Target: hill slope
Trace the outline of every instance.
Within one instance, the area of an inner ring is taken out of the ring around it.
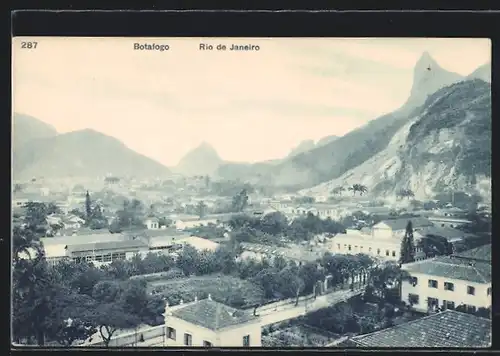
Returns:
[[[303,192],[307,194],[329,194],[332,189],[338,186],[347,186],[358,183],[367,186],[369,192],[378,195],[393,195],[401,189],[411,189],[418,198],[431,197],[436,193],[449,189],[464,190],[474,188],[486,196],[488,195],[491,166],[491,85],[485,82],[477,79],[464,81],[442,89],[430,96],[419,112],[395,134],[387,147],[362,164],[348,171],[340,177]]]
[[[295,156],[272,168],[272,172],[265,179],[276,185],[285,185],[309,187],[340,176],[349,170],[359,165],[387,147],[391,137],[402,127],[407,123],[413,112],[419,108],[430,94],[441,88],[463,79],[460,75],[443,69],[425,52],[415,65],[413,84],[410,97],[402,107],[394,112],[383,116],[325,145]]]
[[[55,137],[33,140],[25,145],[15,155],[13,164],[14,168],[14,175],[17,179],[22,178],[29,178],[38,176],[49,177],[95,177],[110,174],[121,176],[165,176],[170,173],[168,169],[159,163],[128,148],[123,143],[116,139],[93,130],[87,129],[59,135]]]
[[[204,142],[185,155],[174,169],[176,173],[177,173],[189,176],[200,175],[213,175],[214,173],[224,161],[220,157],[214,148],[206,142]]]
[[[14,112],[12,124],[12,147],[15,153],[21,146],[36,139],[53,137],[57,135],[57,132],[55,128],[31,116],[17,113]]]

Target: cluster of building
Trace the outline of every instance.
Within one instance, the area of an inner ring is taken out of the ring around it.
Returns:
[[[120,233],[112,234],[106,231],[99,232],[94,230],[92,235],[79,235],[56,237],[47,237],[41,239],[45,250],[46,258],[49,263],[54,264],[62,260],[86,261],[96,263],[97,265],[110,263],[115,260],[120,259],[129,259],[136,255],[145,256],[151,252],[174,253],[184,246],[189,245],[194,247],[198,250],[216,250],[219,244],[210,240],[174,230],[163,230],[155,232],[145,231],[134,233]]]

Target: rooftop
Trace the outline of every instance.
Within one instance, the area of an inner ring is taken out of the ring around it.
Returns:
[[[89,243],[100,242],[110,242],[123,241],[128,239],[126,235],[120,234],[112,234],[108,232],[106,233],[101,233],[85,235],[68,236],[54,237],[48,237],[39,239],[43,242],[44,245],[52,244],[51,245],[57,244],[68,245],[73,245]]]
[[[491,244],[487,244],[482,246],[456,254],[455,256],[470,259],[482,261],[486,261],[490,263],[491,263],[492,259],[491,252]]]
[[[105,250],[135,248],[148,247],[145,243],[139,240],[125,240],[127,241],[105,242],[101,242],[89,243],[74,245],[67,245],[67,251],[72,253],[75,252],[89,251],[98,250]]]
[[[434,276],[445,277],[450,279],[463,280],[478,283],[491,283],[491,262],[487,262],[478,260],[476,261],[466,258],[462,258],[458,256],[441,256],[434,258],[425,260],[404,265],[404,269],[411,273],[419,273]]]
[[[389,219],[381,221],[379,224],[382,223],[387,225],[391,227],[392,230],[401,230],[405,229],[409,221],[413,222],[412,223],[412,228],[417,228],[433,226],[433,224],[429,219],[422,217],[409,217],[407,218]],[[377,223],[375,226],[378,225]]]
[[[240,324],[258,319],[250,312],[242,311],[225,305],[210,299],[204,299],[177,309],[172,311],[172,315],[178,318],[193,324],[195,324],[214,331]]]
[[[453,228],[449,227],[431,226],[427,226],[422,228],[419,232],[422,235],[429,235],[440,236],[445,238],[448,240],[453,240],[459,238],[464,238],[467,234],[460,230]]]
[[[386,329],[372,333],[355,337],[351,340],[359,347],[379,347],[402,348],[473,348],[489,347],[491,344],[491,321],[487,319],[468,314],[450,310],[446,311]]]

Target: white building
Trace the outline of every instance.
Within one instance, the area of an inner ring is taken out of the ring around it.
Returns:
[[[209,298],[202,300],[196,300],[192,303],[182,304],[172,307],[167,304],[165,308],[165,324],[166,334],[164,346],[203,347],[261,347],[261,330],[260,319],[252,314],[252,311],[241,311],[211,300],[210,295]]]
[[[145,220],[145,224],[147,228],[148,229],[152,229],[152,230],[161,228],[159,226],[159,221],[158,219],[154,217],[150,217]]]
[[[119,234],[111,234],[100,234],[82,235],[58,237],[47,237],[39,239],[43,245],[45,252],[45,256],[48,262],[52,264],[64,259],[70,258],[67,254],[66,246],[71,246],[99,242],[119,242],[131,239],[125,235]]]
[[[88,262],[95,261],[99,263],[110,263],[115,260],[120,260],[131,259],[137,254],[144,256],[149,252],[148,246],[143,242],[139,240],[127,240],[125,241],[88,243],[76,245],[69,245],[65,247],[67,257],[75,261],[80,261],[85,260]]]
[[[490,307],[492,302],[491,295],[491,245],[487,245],[452,256],[443,256],[407,264],[402,266],[411,276],[409,281],[402,281],[402,301],[412,305],[415,310],[426,312],[435,308],[446,309],[452,309],[464,304],[469,310],[474,311],[481,307],[486,308]]]
[[[434,226],[428,219],[417,217],[419,218],[387,219],[376,224],[369,230],[347,230],[345,234],[337,234],[330,243],[330,248],[333,253],[346,254],[357,254],[361,253],[384,260],[398,260],[400,256],[401,241],[405,233],[408,221],[412,221],[414,236],[425,227]]]

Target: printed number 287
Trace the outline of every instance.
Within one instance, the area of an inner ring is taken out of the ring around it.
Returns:
[[[37,42],[21,42],[21,48],[24,49],[35,49],[37,46]]]

